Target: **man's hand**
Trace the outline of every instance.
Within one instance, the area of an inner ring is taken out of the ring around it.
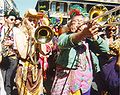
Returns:
[[[98,33],[98,31],[100,26],[94,21],[90,22],[89,22],[85,24],[84,24],[81,26],[79,28],[77,32],[79,32],[83,34],[85,38],[92,37],[94,37],[96,40]]]

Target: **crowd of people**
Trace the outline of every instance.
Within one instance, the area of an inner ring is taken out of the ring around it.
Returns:
[[[38,12],[34,9],[30,9],[26,10],[23,18],[19,16],[12,10],[9,12],[5,13],[2,24],[0,28],[0,95],[119,95],[120,77],[119,78],[120,60],[120,47],[119,26],[107,26],[103,33],[100,25],[94,20],[89,20],[89,14],[85,9],[78,5],[73,5],[70,9],[70,19],[66,25],[61,26],[57,29],[51,25],[49,18],[46,14],[42,12]],[[46,33],[42,35],[47,36],[49,34],[45,35],[48,31],[53,32],[52,39],[48,42],[38,42],[43,41],[48,38],[42,40],[38,38],[42,36],[41,31],[44,32]],[[48,27],[39,28],[42,26],[46,26]],[[37,32],[38,36],[34,34]],[[37,31],[35,30],[40,29]]]

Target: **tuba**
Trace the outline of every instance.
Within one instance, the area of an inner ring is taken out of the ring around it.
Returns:
[[[35,38],[38,43],[43,44],[47,43],[52,40],[53,36],[54,36],[54,32],[50,27],[46,26],[42,26],[38,27],[35,31]]]
[[[90,9],[89,14],[89,16],[90,20],[91,20],[96,17],[101,15],[108,11],[108,10],[105,6],[101,4],[98,4],[94,6]],[[98,24],[102,25],[101,26],[107,23],[109,23],[109,19],[112,17],[110,15],[107,15],[103,16],[99,18],[96,20]]]

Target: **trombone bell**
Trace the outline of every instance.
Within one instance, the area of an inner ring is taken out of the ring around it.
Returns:
[[[90,16],[90,20],[91,20],[96,17],[101,15],[108,11],[108,10],[105,6],[101,4],[98,4],[94,6],[90,9],[89,14],[90,14],[89,18]],[[100,25],[104,25],[107,21],[108,23],[108,21],[110,17],[110,15],[106,15],[106,16],[101,17],[97,19],[97,23],[99,23]]]
[[[54,33],[54,32],[50,27],[46,26],[41,26],[37,28],[35,32],[35,38],[38,43],[44,44],[49,42],[50,40],[51,42],[52,37],[53,39]]]

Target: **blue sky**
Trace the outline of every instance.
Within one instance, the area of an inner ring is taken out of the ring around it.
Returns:
[[[36,4],[38,0],[14,0],[15,3],[20,13],[20,16],[24,17],[23,16],[25,11],[30,8],[35,8]]]

